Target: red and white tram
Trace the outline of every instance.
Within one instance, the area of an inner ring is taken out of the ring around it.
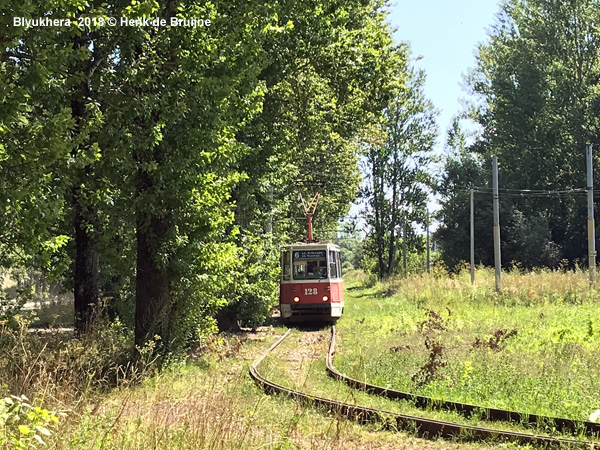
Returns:
[[[282,270],[279,299],[281,316],[284,321],[315,319],[334,321],[341,316],[344,307],[343,288],[340,260],[340,250],[338,246],[330,243],[296,243],[282,248],[281,260]]]
[[[343,285],[340,258],[340,249],[337,245],[330,243],[320,243],[312,238],[312,217],[319,197],[317,193],[308,207],[302,202],[308,218],[308,241],[282,247],[281,255],[281,273],[279,301],[281,316],[284,322],[311,320],[322,320],[334,322],[341,316],[344,308]]]

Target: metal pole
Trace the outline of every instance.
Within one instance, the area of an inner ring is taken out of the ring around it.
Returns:
[[[587,146],[587,194],[588,216],[588,247],[589,269],[589,275],[590,283],[594,283],[595,279],[596,261],[595,238],[594,204],[593,201],[593,168],[592,149],[592,145]]]
[[[474,268],[475,263],[474,242],[474,189],[470,189],[470,266],[471,284],[474,284],[475,276],[475,266]]]
[[[501,275],[501,259],[500,236],[499,211],[498,175],[498,161],[495,155],[492,162],[493,164],[493,221],[494,250],[496,290],[499,294],[502,290]]]
[[[406,241],[407,237],[407,231],[406,214],[407,213],[403,212],[403,261],[403,266],[404,272],[406,275],[407,265],[407,253],[406,255],[407,249],[406,251],[407,247]]]
[[[428,207],[426,210],[426,219],[427,233],[426,231],[427,238],[426,242],[427,248],[427,254],[426,267],[427,273],[430,273],[430,233],[429,224],[430,226],[429,219],[430,219]]]

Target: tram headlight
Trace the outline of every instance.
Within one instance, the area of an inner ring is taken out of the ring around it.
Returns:
[[[295,302],[299,302],[300,300],[301,299],[297,296],[293,298],[294,303]]]
[[[325,302],[328,301],[328,297],[327,296],[323,296],[322,300]]]

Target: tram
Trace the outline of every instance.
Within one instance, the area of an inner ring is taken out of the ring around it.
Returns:
[[[335,322],[342,314],[344,306],[343,285],[340,258],[340,249],[337,245],[330,243],[322,243],[312,237],[312,217],[319,197],[317,193],[308,207],[302,202],[308,218],[308,237],[305,242],[300,242],[282,247],[281,252],[281,272],[279,301],[281,317],[284,323],[317,320]]]

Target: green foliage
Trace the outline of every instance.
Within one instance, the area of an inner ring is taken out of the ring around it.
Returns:
[[[447,229],[440,235],[449,265],[466,256],[460,248],[469,234],[466,194],[457,192],[474,184],[489,188],[491,155],[498,155],[500,188],[516,189],[559,190],[580,189],[586,187],[585,168],[585,146],[597,141],[600,134],[599,122],[600,102],[598,83],[600,79],[600,65],[597,55],[600,48],[600,4],[594,0],[571,2],[532,0],[511,0],[503,3],[497,18],[490,31],[488,41],[478,47],[476,68],[466,79],[473,97],[465,114],[477,123],[481,132],[467,148],[480,156],[476,160],[486,175],[484,184],[472,182],[465,178],[446,179],[445,208],[443,213],[448,219]],[[504,261],[518,260],[528,267],[540,265],[554,267],[565,257],[571,265],[587,256],[584,195],[554,196],[543,197],[527,195],[522,198],[501,194],[501,223],[508,225],[506,232],[501,233]],[[489,214],[480,212],[478,206],[476,220],[486,231],[482,235],[476,223],[478,260],[486,264],[490,263],[490,247],[487,242]],[[464,175],[471,171],[472,166],[467,165],[461,169]],[[467,156],[461,160],[469,164]],[[456,148],[458,142],[449,144]]]
[[[399,84],[403,67],[397,62],[405,57],[403,50],[394,47],[382,2],[353,0],[341,2],[337,0],[283,3],[276,13],[280,30],[264,46],[268,64],[259,75],[266,87],[262,111],[244,128],[241,138],[252,149],[240,162],[240,167],[248,176],[234,191],[233,197],[236,202],[236,224],[255,233],[264,231],[270,215],[276,242],[284,243],[306,237],[305,220],[296,220],[303,215],[299,202],[299,193],[308,199],[318,191],[322,196],[314,221],[316,237],[323,237],[328,229],[336,228],[337,219],[347,214],[350,202],[356,198],[359,183],[358,160],[359,147],[372,125],[379,122],[381,115],[391,96],[391,90]]]
[[[335,243],[340,246],[340,255],[343,273],[347,273],[349,271],[363,268],[362,263],[364,255],[364,239],[360,239],[359,237],[348,237],[346,238],[339,238],[335,240]]]
[[[231,294],[233,299],[227,306],[225,312],[239,322],[241,326],[255,328],[263,324],[272,311],[277,302],[277,295],[279,275],[279,254],[272,246],[268,239],[246,235],[240,239],[238,250],[239,266],[236,272]]]
[[[7,31],[0,63],[0,257],[0,266],[22,265],[40,270],[50,279],[61,279],[75,294],[76,317],[98,298],[105,300],[109,316],[135,328],[137,345],[161,336],[155,349],[169,353],[215,330],[215,315],[226,305],[234,319],[252,327],[261,323],[274,305],[278,246],[304,235],[304,222],[299,220],[298,194],[309,196],[318,190],[323,196],[315,221],[317,236],[325,236],[347,212],[358,191],[360,150],[405,78],[406,50],[394,46],[384,1],[318,1],[250,3],[237,0],[175,2],[152,1],[30,2],[0,6],[0,23]],[[15,27],[9,22],[13,16],[40,17],[75,18],[83,15],[134,19],[155,16],[211,19],[211,27],[45,27],[41,29]]]
[[[466,151],[466,137],[460,126],[460,121],[456,118],[447,134],[447,148],[450,154],[445,161],[444,171],[436,189],[441,197],[441,210],[438,214],[441,224],[434,234],[434,238],[439,241],[442,248],[442,259],[449,268],[457,267],[461,261],[467,261],[471,258],[469,254],[470,244],[470,188],[485,187],[490,185],[489,164],[485,164],[480,156]],[[474,196],[475,230],[475,262],[487,265],[493,264],[493,242],[492,237],[493,221],[489,195],[476,192]]]
[[[33,406],[30,402],[28,398],[23,395],[19,397],[15,396],[11,396],[0,399],[0,447],[16,450],[25,450],[46,445],[43,439],[53,434],[48,428],[59,422],[58,418],[55,414],[44,408],[38,405]]]

